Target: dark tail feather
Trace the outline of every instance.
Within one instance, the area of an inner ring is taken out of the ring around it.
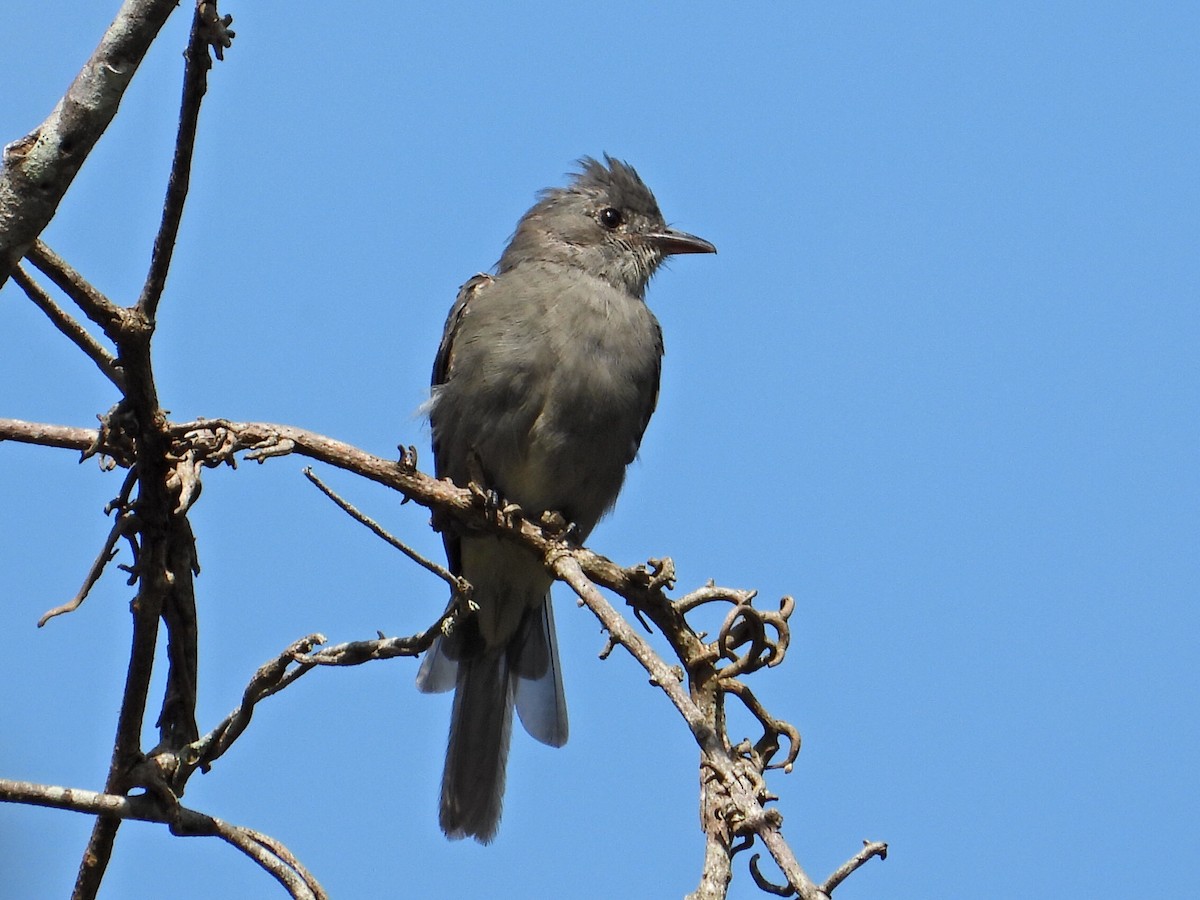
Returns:
[[[440,825],[448,837],[455,839],[472,836],[482,843],[489,843],[498,829],[505,782],[506,761],[511,735],[513,698],[505,651],[501,650],[475,658],[459,660],[450,732],[441,792]]]

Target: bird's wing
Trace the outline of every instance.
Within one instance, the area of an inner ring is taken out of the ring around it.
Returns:
[[[629,449],[625,464],[629,465],[636,457],[647,427],[656,407],[659,396],[662,365],[663,343],[661,327],[658,322],[653,320],[657,347],[654,362],[654,374],[646,400],[643,404],[643,414],[632,442]]]
[[[478,296],[481,288],[494,282],[493,276],[481,273],[468,280],[460,289],[455,302],[448,315],[434,363],[431,380],[435,403],[437,388],[448,380],[454,365],[454,342],[464,319],[469,314],[471,302]],[[459,536],[447,527],[442,533],[450,570],[456,574],[461,574],[461,552]],[[435,426],[432,439],[436,477],[442,477],[449,467],[449,461],[444,458],[444,450],[438,438],[438,431]]]
[[[453,364],[453,344],[463,319],[469,312],[470,303],[478,294],[481,288],[493,282],[494,277],[481,273],[474,276],[461,286],[455,302],[448,315],[443,334],[434,362],[431,383],[434,388],[446,382]]]

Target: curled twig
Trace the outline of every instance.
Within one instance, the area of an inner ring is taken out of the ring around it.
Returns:
[[[690,592],[683,597],[673,602],[681,613],[687,613],[702,605],[715,602],[723,602],[735,605],[748,603],[756,596],[756,592],[751,590],[740,590],[717,586],[714,581],[709,580],[704,586]]]
[[[722,680],[722,690],[737,697],[762,726],[764,731],[763,737],[755,744],[754,749],[761,772],[770,769],[781,769],[785,772],[790,772],[800,750],[802,742],[798,729],[794,726],[769,714],[751,690],[742,682],[731,679]],[[771,763],[772,756],[779,750],[779,736],[786,737],[789,743],[788,753],[782,763]]]
[[[674,561],[668,557],[648,559],[646,564],[637,566],[632,570],[635,575],[644,579],[645,587],[648,592],[657,592],[664,589],[668,590],[674,587],[676,578],[676,571]]]
[[[777,896],[786,897],[795,896],[796,890],[789,885],[776,885],[763,876],[758,866],[760,855],[756,853],[749,858],[749,870],[753,879],[758,887],[762,890]]]

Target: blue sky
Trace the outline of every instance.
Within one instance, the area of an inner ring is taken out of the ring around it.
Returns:
[[[1088,899],[1132,882],[1145,896],[1187,896],[1197,881],[1197,657],[1200,514],[1200,310],[1200,71],[1194,63],[1200,13],[1186,4],[1010,3],[455,5],[436,11],[369,2],[348,13],[251,3],[232,6],[239,38],[211,76],[188,207],[155,343],[161,398],[174,417],[219,416],[306,426],[383,455],[429,437],[417,415],[444,317],[460,282],[495,262],[518,216],[581,155],[609,152],[638,166],[671,223],[715,242],[719,256],[675,259],[648,292],[668,343],[660,405],[616,511],[593,535],[591,547],[626,564],[669,553],[686,589],[708,580],[798,598],[788,663],[754,681],[761,698],[805,735],[795,773],[773,777],[787,837],[812,876],[822,879],[869,837],[892,847],[838,890],[840,899],[1029,896]],[[412,660],[315,673],[261,706],[249,731],[212,772],[191,780],[185,803],[284,840],[336,896],[680,896],[694,887],[701,861],[695,747],[666,701],[620,652],[601,663],[598,624],[562,591],[556,596],[573,738],[557,752],[515,735],[503,828],[490,848],[443,840],[434,810],[449,701],[417,694]],[[128,643],[128,587],[110,570],[80,611],[35,630],[41,612],[73,595],[109,528],[100,510],[120,484],[68,452],[0,445],[1,554],[0,775],[98,789],[107,769]],[[442,586],[349,521],[302,480],[300,459],[209,472],[193,517],[201,560],[201,729],[232,710],[253,670],[303,633],[322,631],[335,641],[419,631],[443,606]],[[131,302],[145,273],[173,145],[187,9],[172,18],[44,238],[115,300]],[[0,142],[19,138],[44,118],[94,46],[118,5],[65,2],[49,28],[43,3],[9,0],[0,56]],[[0,296],[0,415],[87,426],[116,399],[106,381],[9,285]],[[102,897],[272,896],[273,883],[226,845],[134,823],[123,826]],[[0,805],[0,879],[12,898],[66,897],[91,824],[85,816]],[[330,471],[327,480],[398,533],[436,554],[423,514],[382,490]],[[761,896],[740,869],[730,897]]]

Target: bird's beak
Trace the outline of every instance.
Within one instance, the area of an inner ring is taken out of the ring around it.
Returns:
[[[708,241],[694,235],[670,228],[646,235],[647,239],[654,243],[665,255],[699,253],[717,253],[716,247]]]

